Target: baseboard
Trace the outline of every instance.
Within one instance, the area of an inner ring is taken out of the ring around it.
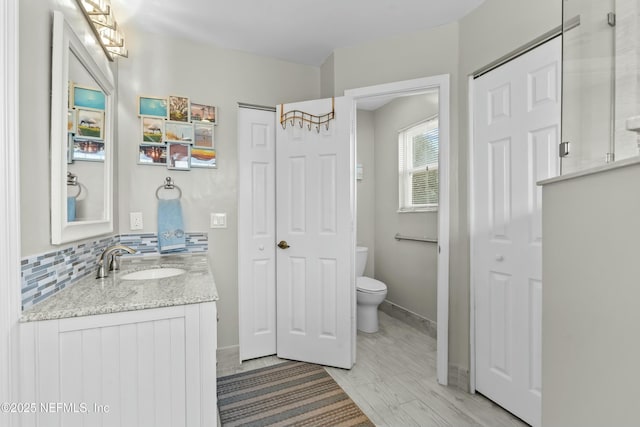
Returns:
[[[234,357],[238,358],[239,356],[239,345],[231,345],[233,346],[222,347],[218,348],[216,352],[217,359],[220,359],[225,357],[229,358],[230,357]]]
[[[218,347],[217,350],[220,351],[225,351],[223,352],[230,351],[239,351],[239,345],[230,345],[232,346]]]
[[[418,329],[435,339],[437,339],[437,323],[431,320],[425,318],[403,307],[386,300],[385,300],[380,304],[379,309],[387,314],[404,322]]]
[[[469,370],[449,363],[448,370],[448,385],[456,387],[466,392],[470,392]]]
[[[216,366],[219,366],[220,361],[223,360],[225,365],[232,363],[235,365],[240,365],[239,354],[239,345],[232,345],[234,346],[221,347],[216,350]]]

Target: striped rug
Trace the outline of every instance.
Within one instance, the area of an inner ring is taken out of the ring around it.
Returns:
[[[217,383],[218,405],[222,427],[240,426],[375,426],[325,370],[322,366],[298,362],[286,362],[280,364],[219,378]]]

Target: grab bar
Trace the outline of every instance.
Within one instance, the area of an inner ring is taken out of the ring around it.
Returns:
[[[396,233],[395,238],[397,241],[404,240],[415,241],[431,243],[438,243],[437,239],[428,238],[424,237],[414,237],[401,235],[400,233]]]

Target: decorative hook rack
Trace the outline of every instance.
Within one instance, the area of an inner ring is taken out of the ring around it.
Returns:
[[[318,133],[320,132],[320,126],[325,125],[327,131],[329,128],[329,122],[335,118],[335,98],[331,97],[332,105],[332,111],[323,115],[314,115],[298,110],[292,110],[285,113],[284,110],[284,104],[281,104],[281,110],[280,123],[285,130],[287,126],[287,121],[293,127],[297,122],[302,129],[305,123],[310,132],[314,125]]]

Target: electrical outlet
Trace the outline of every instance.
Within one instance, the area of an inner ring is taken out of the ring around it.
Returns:
[[[142,230],[143,228],[143,216],[142,212],[130,212],[130,230]]]
[[[210,216],[210,228],[227,228],[226,213],[211,213]]]

